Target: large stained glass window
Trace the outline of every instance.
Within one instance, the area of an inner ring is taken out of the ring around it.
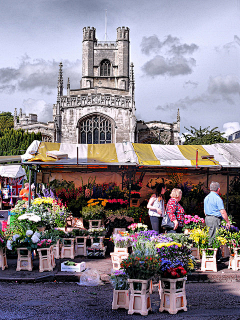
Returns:
[[[83,119],[80,123],[79,128],[79,143],[84,144],[99,144],[112,143],[112,125],[111,120],[101,115],[93,115]]]

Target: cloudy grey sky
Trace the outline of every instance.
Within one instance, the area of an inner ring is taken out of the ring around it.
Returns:
[[[219,129],[228,133],[240,129],[240,15],[240,0],[87,0],[0,0],[0,111],[14,111],[14,107],[21,108],[26,112],[38,113],[40,121],[52,120],[52,104],[56,102],[58,69],[59,61],[63,62],[64,88],[69,76],[72,88],[78,88],[81,77],[82,41],[82,29],[86,26],[95,26],[98,40],[104,40],[105,32],[105,11],[107,8],[107,40],[116,40],[116,28],[120,26],[130,27],[131,59],[135,66],[136,98],[137,118],[145,121],[158,120],[169,122],[176,121],[177,109],[180,108],[181,124],[181,132],[185,132],[184,127],[219,127]]]

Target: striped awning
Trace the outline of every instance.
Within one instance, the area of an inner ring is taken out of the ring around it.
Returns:
[[[227,143],[225,144],[203,145],[168,145],[146,144],[130,143],[130,142],[110,144],[78,144],[56,143],[34,141],[29,147],[26,153],[22,157],[22,161],[38,162],[66,164],[66,165],[77,164],[132,164],[144,166],[177,167],[213,167],[217,168],[226,167],[240,167],[240,144]]]

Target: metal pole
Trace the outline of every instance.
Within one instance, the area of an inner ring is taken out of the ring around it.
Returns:
[[[28,207],[32,206],[31,205],[31,167],[29,167],[29,188],[28,203]]]
[[[227,195],[226,210],[228,214],[229,200],[229,171],[227,171]]]

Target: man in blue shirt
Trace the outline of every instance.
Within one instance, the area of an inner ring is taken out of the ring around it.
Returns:
[[[205,197],[204,202],[204,211],[206,216],[205,220],[206,224],[209,227],[210,245],[216,234],[216,232],[219,228],[221,223],[222,218],[223,219],[225,220],[227,224],[226,223],[227,228],[230,228],[230,225],[227,213],[224,207],[223,201],[219,195],[220,189],[220,184],[217,182],[211,182],[210,187],[210,193]]]

